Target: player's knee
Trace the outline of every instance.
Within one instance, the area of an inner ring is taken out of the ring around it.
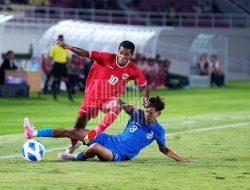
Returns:
[[[121,108],[117,106],[113,106],[110,111],[111,112],[118,116],[121,111]]]
[[[95,151],[93,152],[98,152],[100,150],[101,146],[101,145],[97,143],[94,143],[90,146],[89,146],[88,150]]]
[[[112,106],[115,106],[120,107],[122,103],[122,100],[119,98],[114,101],[114,105]]]

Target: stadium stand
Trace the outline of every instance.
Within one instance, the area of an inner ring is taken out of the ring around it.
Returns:
[[[186,29],[198,29],[202,28],[209,29],[219,29],[223,28],[232,29],[250,29],[250,16],[237,7],[242,6],[248,8],[248,1],[239,1],[229,0],[215,1],[209,0],[205,1],[199,0],[188,0],[184,1],[178,0],[123,0],[118,1],[104,0],[95,0],[91,1],[83,0],[77,0],[73,1],[67,0],[13,0],[11,1],[0,1],[0,12],[6,15],[13,15],[13,18],[6,24],[7,28],[18,28],[26,27],[28,31],[35,30],[39,31],[40,35],[46,31],[50,27],[61,21],[68,19],[93,22],[114,24],[135,25],[141,26],[160,27],[167,29],[175,28]],[[153,56],[143,55],[147,61],[146,65],[157,65],[167,72],[161,74],[162,78],[169,79],[164,75],[174,71],[177,78],[184,73],[188,73],[189,68],[186,63],[189,62],[190,49],[189,45],[179,46],[173,43],[168,43],[160,38],[157,46],[159,47],[156,53],[163,55],[159,61]],[[247,76],[249,72],[248,60],[232,56],[231,58],[228,58],[228,69],[235,73],[235,76]],[[152,88],[160,88],[164,82],[160,80],[156,83],[152,84]],[[243,65],[240,69],[235,66],[235,63]],[[166,63],[172,63],[170,68]],[[244,75],[241,75],[241,71],[245,71]]]
[[[5,1],[0,2],[0,9],[4,12],[13,13],[17,16],[11,22],[26,22],[24,21],[35,22],[53,23],[65,19],[78,19],[82,20],[109,23],[160,26],[191,27],[212,27],[216,28],[231,27],[241,27],[245,28],[250,26],[249,17],[241,12],[238,14],[233,14],[236,12],[231,12],[231,14],[224,14],[237,9],[233,9],[232,6],[234,5],[222,6],[214,1],[211,3],[204,4],[197,0],[175,1],[166,1],[160,0],[150,1],[146,0],[134,1],[126,1],[122,4],[115,1],[103,1],[97,0],[89,2],[90,1],[73,1],[65,0],[61,1],[55,0],[46,0],[42,1],[12,1],[12,3],[4,3]],[[226,11],[222,14],[222,10]],[[200,11],[197,13],[198,8]]]

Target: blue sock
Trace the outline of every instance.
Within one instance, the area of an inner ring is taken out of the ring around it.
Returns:
[[[37,130],[37,137],[52,137],[52,129],[50,128],[44,128],[46,129]]]
[[[87,159],[84,155],[84,152],[80,152],[82,153],[78,153],[76,157],[77,160],[84,161]]]

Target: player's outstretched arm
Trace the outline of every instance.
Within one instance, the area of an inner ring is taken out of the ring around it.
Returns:
[[[177,161],[188,162],[190,162],[190,160],[187,160],[182,158],[177,155],[170,149],[164,146],[160,146],[159,144],[159,150],[164,154],[173,159]]]
[[[132,112],[137,111],[137,108],[132,104],[127,104],[123,102],[122,101],[121,107],[126,113],[130,115]]]
[[[89,58],[90,53],[87,50],[76,47],[71,46],[63,42],[58,41],[54,44],[57,45],[65,49],[69,49],[70,50],[76,54],[80,56]]]
[[[141,103],[145,108],[149,106],[149,99],[150,89],[148,85],[146,85],[142,88],[144,88],[143,95],[144,96],[141,100]]]

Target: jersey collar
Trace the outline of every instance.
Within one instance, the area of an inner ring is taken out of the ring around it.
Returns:
[[[158,125],[158,121],[156,119],[156,122],[151,124],[150,123],[146,123],[147,126],[152,127],[156,127]]]

